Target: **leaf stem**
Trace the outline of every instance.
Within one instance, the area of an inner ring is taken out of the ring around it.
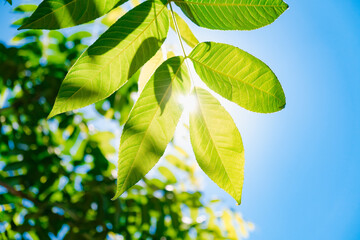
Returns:
[[[174,13],[173,8],[172,10],[171,0],[169,3],[171,11],[172,18],[174,23],[174,26],[180,42],[181,46],[185,59],[187,58],[186,52],[185,52],[183,44],[181,37],[181,36],[177,23]]]
[[[170,8],[172,17],[174,24],[175,29],[178,37],[179,39],[180,44],[184,55],[184,61],[188,69],[190,75],[190,79],[192,83],[192,87],[194,88],[195,86],[194,81],[192,76],[191,71],[187,62],[187,60],[188,56],[186,54],[183,43],[181,37],[180,31],[178,27],[178,26],[174,12],[172,8],[171,1],[169,1]]]

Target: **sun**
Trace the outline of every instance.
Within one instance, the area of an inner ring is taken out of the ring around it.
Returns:
[[[183,106],[184,110],[190,112],[190,113],[196,111],[198,107],[198,102],[195,96],[196,95],[190,94],[188,95],[180,95],[178,98],[178,102]]]

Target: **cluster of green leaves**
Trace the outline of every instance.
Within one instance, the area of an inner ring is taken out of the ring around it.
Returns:
[[[281,0],[147,0],[130,10],[110,26],[77,60],[67,74],[61,86],[49,118],[61,113],[84,107],[103,100],[122,88],[157,53],[167,37],[170,25],[175,29],[182,44],[181,38],[193,49],[189,55],[171,57],[161,64],[152,75],[145,79],[146,83],[125,124],[121,139],[119,157],[117,191],[115,199],[136,183],[152,169],[164,152],[167,145],[172,138],[183,109],[177,100],[182,96],[193,95],[197,109],[190,114],[190,129],[191,141],[196,158],[200,166],[211,179],[232,196],[240,205],[244,171],[244,151],[241,137],[233,120],[216,98],[206,90],[194,86],[188,74],[187,59],[192,62],[197,73],[204,83],[214,92],[248,110],[261,113],[272,113],[285,108],[285,95],[277,77],[265,63],[246,52],[228,44],[209,42],[199,43],[184,20],[173,11],[171,3],[175,3],[192,22],[201,27],[220,30],[252,30],[268,25],[277,19],[289,6]],[[23,24],[19,29],[56,29],[74,26],[93,20],[126,2],[126,0],[44,0],[30,17]]]
[[[116,190],[116,166],[106,159],[116,151],[110,141],[114,138],[114,134],[106,131],[97,132],[93,130],[92,121],[81,113],[66,113],[46,121],[57,94],[61,81],[70,67],[85,49],[84,38],[92,35],[87,32],[78,32],[68,37],[57,31],[44,32],[37,30],[29,30],[14,36],[13,41],[21,44],[21,48],[9,47],[0,44],[0,233],[0,239],[62,239],[65,235],[65,239],[117,239],[121,236],[126,239],[216,239],[227,237],[232,239],[246,237],[253,228],[252,224],[243,220],[239,214],[227,209],[214,211],[217,203],[202,200],[199,190],[188,191],[183,185],[184,181],[179,182],[170,169],[180,172],[183,179],[190,179],[191,183],[196,186],[195,168],[189,164],[189,157],[186,152],[177,146],[173,146],[173,154],[166,156],[166,163],[158,168],[160,178],[147,178],[130,190],[124,198],[110,200]],[[120,93],[120,98],[130,99],[131,91]],[[109,112],[98,106],[99,112],[107,116]],[[20,6],[18,10],[30,7]],[[124,105],[132,106],[130,102]]]

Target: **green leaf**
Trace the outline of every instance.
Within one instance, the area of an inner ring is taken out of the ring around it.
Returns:
[[[60,113],[84,107],[110,96],[113,92],[117,90],[143,65],[155,54],[165,40],[169,26],[168,12],[165,5],[159,0],[145,2],[130,11],[121,18],[113,25],[91,46],[86,50],[69,71],[61,86],[53,108],[48,118]]]
[[[240,231],[241,235],[245,238],[248,238],[249,237],[249,233],[246,227],[247,224],[246,223],[243,219],[241,215],[237,213],[235,215],[235,219],[237,223],[240,227]]]
[[[161,166],[158,169],[158,170],[165,178],[167,183],[168,182],[172,184],[176,183],[177,181],[175,176],[167,167]]]
[[[12,0],[5,0],[11,5],[12,5]]]
[[[208,218],[208,224],[207,228],[212,231],[215,232],[213,233],[219,236],[222,236],[222,232],[217,221],[216,222],[217,218],[215,214],[213,209],[207,206],[205,209],[206,213],[209,215]]]
[[[236,230],[233,224],[232,219],[233,221],[232,214],[227,210],[226,209],[223,213],[222,219],[224,223],[225,227],[225,229],[227,232],[227,238],[231,239],[235,239],[239,238],[237,236]]]
[[[82,40],[85,38],[88,38],[92,36],[91,33],[90,33],[86,31],[79,31],[71,35],[67,38],[67,41],[71,41]],[[53,32],[52,30],[51,32]]]
[[[165,157],[167,161],[177,168],[180,169],[184,171],[191,172],[191,168],[186,164],[185,163],[183,160],[181,160],[177,157],[173,155],[168,155]]]
[[[108,26],[108,27],[115,23],[119,18],[123,16],[126,12],[123,8],[119,7],[116,7],[107,14],[101,21],[104,25]]]
[[[112,154],[116,153],[116,151],[114,147],[110,144],[109,144],[111,140],[115,138],[115,135],[111,132],[100,132],[96,133],[90,137],[90,140],[97,143],[99,148],[102,152],[104,156],[107,156],[108,154]]]
[[[27,21],[28,17],[23,17],[25,18],[18,19],[13,22],[12,23],[13,26],[21,26],[23,23]]]
[[[97,18],[107,13],[116,6],[121,4],[127,1],[127,0],[80,0],[44,0],[26,22],[18,29],[57,29],[75,26],[81,24],[88,22]]]
[[[189,154],[182,148],[179,146],[175,145],[174,148],[176,151],[180,153],[183,157],[188,158],[189,158]]]
[[[130,0],[131,5],[134,7],[135,7],[141,3],[137,0]]]
[[[196,71],[200,77],[207,85],[210,88],[225,98],[236,103],[244,108],[254,112],[265,113],[269,113],[278,111],[284,108],[286,103],[285,95],[280,83],[275,75],[269,67],[260,60],[240,49],[230,45],[220,43],[208,42],[198,44],[189,57],[192,61]]]
[[[188,95],[190,87],[190,83],[186,67],[183,63],[184,59],[180,57],[173,57],[164,62],[156,71],[146,85],[130,114],[129,118],[124,127],[121,139],[119,154],[118,174],[117,191],[115,199],[137,182],[151,170],[163,154],[167,145],[172,138],[176,127],[183,110],[181,105],[178,101],[179,97],[183,95]]]
[[[185,21],[175,12],[173,12],[175,17],[178,28],[182,39],[186,42],[189,47],[194,48],[199,42],[192,32],[191,30]],[[176,32],[177,32],[173,20],[171,20],[170,23],[171,28]],[[171,15],[171,10],[169,10],[169,11]]]
[[[205,90],[200,88],[195,88],[193,93],[197,101],[197,108],[190,113],[190,138],[197,161],[202,169],[216,184],[227,192],[240,204],[242,188],[244,177],[244,150],[240,134],[233,120],[229,114],[211,94]]]
[[[189,17],[193,22],[199,26],[211,29],[228,30],[250,30],[259,28],[267,25],[275,21],[289,6],[281,0],[209,0],[205,1],[201,0],[173,0],[180,7],[187,17]]]
[[[156,70],[164,61],[163,56],[162,49],[158,49],[160,50],[142,67],[139,78],[138,83],[138,92],[141,93],[148,80],[149,80],[152,75]]]
[[[14,9],[15,12],[23,12],[21,13],[27,12],[31,12],[35,11],[35,10],[37,7],[37,5],[29,4],[24,4],[20,5],[15,8]]]

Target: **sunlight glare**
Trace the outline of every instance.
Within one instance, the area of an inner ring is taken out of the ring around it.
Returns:
[[[191,112],[194,112],[197,108],[197,101],[194,95],[190,94],[188,95],[180,95],[178,99],[179,103],[183,106],[184,110]]]

